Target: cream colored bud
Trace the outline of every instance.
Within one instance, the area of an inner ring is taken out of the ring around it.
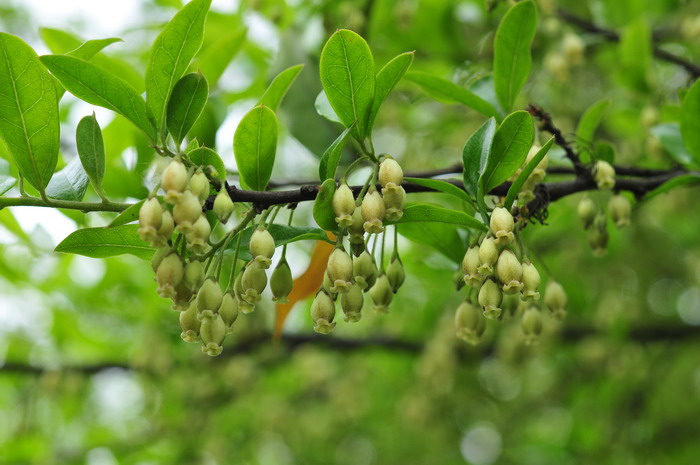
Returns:
[[[543,301],[545,305],[556,318],[563,318],[566,314],[566,307],[568,299],[567,295],[562,285],[554,280],[550,280],[546,287]]]
[[[483,277],[487,277],[493,275],[493,267],[497,262],[499,255],[498,249],[495,243],[495,239],[489,236],[483,240],[479,247],[479,255],[480,265],[478,269],[479,274]]]
[[[237,299],[235,297],[231,292],[227,292],[223,297],[221,305],[218,312],[225,324],[227,329],[227,333],[231,333],[233,323],[235,322],[238,316],[239,311]]]
[[[373,302],[373,310],[378,313],[383,314],[387,314],[394,294],[388,278],[386,274],[383,274],[378,277],[375,283],[371,288],[369,292],[371,298]]]
[[[234,282],[234,294],[238,303],[238,307],[241,313],[246,314],[252,313],[255,309],[255,304],[248,302],[245,298],[245,291],[243,288],[242,282],[243,272],[237,274],[237,276]]]
[[[368,233],[380,233],[384,231],[383,224],[385,216],[385,209],[384,202],[381,195],[375,190],[373,189],[365,195],[361,207],[361,211],[364,222],[363,226],[365,231]]]
[[[329,334],[334,329],[336,325],[333,321],[335,314],[335,304],[329,295],[324,291],[319,291],[311,306],[310,312],[314,323],[314,331],[315,331],[321,334]]]
[[[174,204],[178,203],[183,192],[184,192],[189,180],[189,175],[187,169],[181,161],[176,159],[171,162],[165,169],[162,174],[161,182],[161,186],[166,193],[165,200],[170,203]]]
[[[364,298],[362,290],[357,283],[353,283],[348,292],[341,296],[341,304],[344,314],[344,320],[347,322],[358,322],[361,318],[361,313],[364,302]]]
[[[366,250],[357,257],[353,259],[353,276],[355,281],[363,291],[372,287],[376,281],[377,273],[377,269],[373,257]]]
[[[533,170],[528,179],[531,182],[531,186],[530,190],[538,183],[544,179],[546,175],[546,170],[548,166],[548,157],[546,154]],[[528,165],[541,149],[541,146],[538,144],[534,144],[530,149],[527,156],[525,164]]]
[[[156,274],[158,285],[157,291],[160,296],[167,298],[172,298],[176,297],[176,288],[183,279],[184,269],[181,259],[176,253],[171,253],[162,260],[157,269]]]
[[[477,245],[472,245],[466,252],[462,262],[462,269],[464,273],[464,282],[472,288],[479,288],[483,282],[484,278],[479,272],[480,261],[479,254],[480,247]]]
[[[267,275],[263,269],[250,262],[246,267],[242,275],[241,282],[243,290],[243,299],[249,303],[255,305],[260,301],[262,293],[267,285]]]
[[[483,313],[486,318],[492,319],[496,319],[500,318],[502,312],[501,305],[503,298],[503,294],[501,289],[497,283],[491,279],[487,279],[480,288],[478,295],[478,301],[482,308]]]
[[[218,282],[212,278],[207,278],[203,283],[197,294],[196,300],[200,318],[212,318],[218,311],[221,305],[223,297],[223,293]]]
[[[157,238],[152,242],[152,246],[159,247],[166,245],[171,238],[172,234],[174,230],[174,221],[172,215],[170,211],[164,208],[161,218],[161,225],[158,229],[157,234]]]
[[[577,214],[585,229],[588,229],[592,225],[598,211],[596,206],[592,199],[587,196],[581,197],[581,199],[577,207]]]
[[[615,185],[615,175],[616,175],[614,167],[607,162],[603,160],[598,160],[595,165],[594,170],[594,179],[599,189],[612,189]]]
[[[197,305],[193,300],[185,311],[180,312],[179,318],[179,322],[182,330],[181,337],[184,341],[191,343],[197,342],[200,338],[199,333],[201,326],[201,322],[198,317]]]
[[[202,341],[202,351],[209,356],[216,356],[220,355],[223,349],[222,344],[225,338],[227,331],[226,323],[223,320],[221,316],[217,314],[214,318],[208,318],[203,320],[200,329],[200,337]]]
[[[220,191],[217,195],[214,201],[213,207],[213,211],[221,223],[226,223],[232,214],[234,210],[234,206],[233,202],[225,188],[226,187],[222,187]]]
[[[629,201],[625,196],[618,194],[611,196],[608,207],[611,217],[617,228],[623,228],[629,225],[631,213],[631,205]]]
[[[540,296],[539,291],[539,287],[541,283],[541,277],[536,267],[530,261],[524,261],[522,264],[523,300],[538,300]]]
[[[465,300],[458,306],[455,316],[455,322],[457,337],[470,344],[475,345],[480,341],[486,326],[485,320],[478,308],[470,302]]]
[[[341,228],[349,228],[353,223],[353,216],[355,209],[355,200],[352,191],[344,181],[335,192],[332,199],[332,206],[336,216],[335,220]]]
[[[157,271],[158,267],[164,258],[172,252],[172,249],[168,246],[164,246],[157,249],[154,254],[151,260],[151,267],[154,273]]]
[[[208,197],[210,192],[210,185],[209,180],[205,174],[199,169],[190,179],[188,185],[188,189],[194,193],[199,200],[200,204],[204,203]]]
[[[153,197],[145,201],[139,211],[139,227],[138,232],[141,238],[146,242],[153,242],[158,240],[158,230],[161,226],[162,222],[163,210],[158,199]]]
[[[202,214],[194,223],[191,230],[186,234],[186,238],[189,249],[196,253],[203,253],[208,247],[208,242],[211,232],[211,227],[207,219],[206,215]]]
[[[503,285],[503,291],[507,294],[515,294],[521,291],[523,287],[522,276],[523,271],[522,266],[513,252],[509,250],[503,250],[499,256],[496,266],[496,274],[499,280]]]
[[[202,214],[202,207],[198,199],[191,191],[187,190],[181,194],[178,203],[176,203],[173,209],[173,218],[176,225],[176,230],[182,234],[186,234],[191,231],[194,224],[200,217]]]
[[[361,207],[356,207],[353,212],[352,219],[352,224],[348,226],[348,231],[350,234],[350,241],[364,241],[364,217],[363,218]]]
[[[525,336],[525,340],[526,344],[531,345],[537,343],[543,328],[542,319],[540,311],[535,307],[531,305],[524,313],[521,322],[521,327]]]
[[[271,264],[271,258],[273,257],[275,250],[275,244],[273,236],[268,231],[261,226],[256,228],[251,237],[249,244],[249,250],[257,266],[264,269],[268,269]]]
[[[353,273],[353,263],[351,258],[345,250],[341,248],[336,248],[331,254],[328,259],[326,272],[331,284],[331,292],[342,294],[348,292],[352,283]]]
[[[204,268],[201,261],[193,260],[188,262],[184,270],[184,282],[190,290],[195,291],[199,290],[204,280]]]
[[[394,186],[395,187],[400,186],[403,181],[403,172],[401,166],[392,158],[387,157],[380,164],[378,177],[380,185],[385,188]]]
[[[494,241],[497,246],[501,247],[509,244],[514,240],[514,236],[513,232],[514,228],[514,220],[512,214],[506,209],[502,207],[497,207],[492,212],[490,220],[490,229],[495,238]]]
[[[386,187],[382,189],[383,199],[385,210],[385,218],[387,221],[394,222],[399,221],[403,216],[403,211],[406,197],[406,193],[403,187],[399,185],[396,187]]]

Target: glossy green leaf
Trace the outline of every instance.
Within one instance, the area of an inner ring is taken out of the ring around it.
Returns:
[[[510,210],[516,197],[527,179],[537,166],[547,154],[553,145],[554,139],[553,137],[547,141],[535,155],[525,166],[508,190],[504,206],[508,210]]]
[[[700,175],[694,174],[686,174],[674,178],[666,182],[660,186],[653,190],[647,193],[644,197],[645,199],[649,199],[658,195],[669,191],[675,188],[687,185],[693,185],[700,184]]]
[[[167,123],[168,129],[174,140],[179,146],[201,114],[206,104],[208,98],[209,88],[206,78],[200,73],[191,73],[182,77],[175,85],[170,96],[167,109]]]
[[[54,81],[38,60],[32,48],[15,36],[0,31],[0,134],[4,140],[22,176],[39,191],[43,192],[54,172],[57,162],[59,146],[59,124],[58,103]]]
[[[537,10],[535,4],[531,1],[523,1],[513,6],[504,16],[496,32],[494,43],[494,78],[495,90],[499,101],[504,110],[510,111],[515,101],[525,84],[531,71],[532,61],[530,48],[537,28]]]
[[[226,170],[225,165],[218,153],[207,147],[198,147],[186,153],[191,162],[198,166],[205,167],[210,166],[214,168],[220,179],[225,180],[226,178]]]
[[[328,100],[326,93],[322,90],[317,96],[314,103],[315,108],[318,114],[328,120],[332,122],[343,124],[342,122],[331,106]]]
[[[436,100],[446,103],[455,104],[461,104],[473,109],[487,117],[496,116],[498,112],[495,107],[472,92],[448,80],[437,77],[424,72],[412,71],[406,73],[404,78],[417,84],[430,96]]]
[[[332,179],[326,179],[319,188],[319,191],[315,200],[313,208],[313,216],[315,221],[322,229],[330,231],[335,231],[339,228],[335,220],[335,214],[332,205],[332,199],[336,189],[336,182]]]
[[[277,140],[277,118],[272,110],[264,106],[256,106],[243,117],[234,134],[234,153],[242,184],[253,190],[261,191],[265,190],[271,175],[275,159]]]
[[[406,204],[402,218],[397,222],[398,224],[413,223],[441,223],[452,224],[474,229],[478,229],[486,231],[487,227],[481,222],[475,218],[463,212],[449,209],[429,204],[420,203]]]
[[[348,137],[354,126],[345,129],[324,153],[321,158],[319,164],[319,177],[322,182],[328,179],[332,179],[335,177],[335,173],[344,147]]]
[[[683,142],[692,156],[695,162],[700,162],[700,78],[692,86],[683,99],[680,126]]]
[[[304,67],[304,64],[299,64],[290,67],[279,73],[272,81],[259,101],[257,105],[264,105],[271,109],[276,111],[279,107],[283,99],[296,79],[297,77]]]
[[[468,140],[463,149],[463,178],[466,191],[477,199],[478,189],[478,182],[480,177],[483,172],[490,154],[497,125],[495,118],[490,118],[476,131],[472,135]]]
[[[69,92],[88,103],[106,108],[121,114],[147,135],[152,141],[156,141],[157,137],[153,116],[143,99],[129,84],[118,77],[91,63],[78,58],[60,55],[47,55],[39,58],[44,64]]]
[[[403,236],[414,242],[428,246],[434,249],[455,263],[461,263],[464,253],[464,246],[458,232],[459,228],[453,224],[435,223],[405,223],[403,224],[397,224],[398,232]]]
[[[77,201],[81,201],[85,194],[89,181],[87,174],[83,168],[79,159],[75,158],[61,170],[55,173],[46,188],[46,193],[48,197],[60,200]]]
[[[534,127],[531,115],[525,111],[517,111],[508,116],[499,127],[494,135],[492,147],[482,174],[479,179],[479,185],[480,197],[507,180],[524,162],[534,139]]]
[[[142,199],[129,207],[118,215],[109,223],[109,227],[114,227],[119,226],[137,221],[139,218],[139,213],[142,206],[146,199]]]
[[[605,113],[609,107],[610,103],[610,99],[604,99],[597,102],[587,109],[581,117],[576,128],[576,136],[578,141],[583,144],[591,144],[594,139],[594,135],[596,130],[600,124]]]
[[[156,250],[143,241],[138,234],[138,224],[128,224],[115,227],[105,228],[92,228],[80,229],[72,233],[67,237],[56,247],[55,252],[76,254],[94,258],[103,258],[126,254],[130,254],[148,261]]]
[[[368,132],[368,124],[369,112],[375,93],[375,70],[373,57],[367,42],[360,36],[351,30],[341,29],[334,33],[326,43],[321,53],[320,64],[320,75],[322,84],[331,106],[342,122],[347,128],[356,123],[353,133],[360,139],[364,138]]]
[[[244,27],[223,35],[201,52],[193,65],[194,70],[199,70],[207,79],[211,88],[215,88],[221,76],[234,58],[244,45],[247,31]]]
[[[76,139],[77,149],[82,165],[94,188],[98,193],[102,193],[102,182],[105,171],[105,151],[102,133],[94,114],[82,118],[77,127],[76,132]]]
[[[665,123],[652,127],[650,131],[654,136],[658,138],[665,152],[675,161],[686,167],[697,167],[698,163],[694,161],[692,156],[684,144],[679,124],[676,121],[671,123]]]
[[[177,13],[157,37],[153,44],[146,71],[146,87],[147,101],[155,117],[156,126],[159,131],[163,131],[166,121],[167,104],[174,86],[186,71],[191,61],[202,45],[205,19],[212,0],[193,0]]]
[[[445,193],[453,196],[465,201],[470,201],[469,195],[462,189],[450,183],[443,180],[424,178],[404,177],[404,181],[429,188],[439,192]]]
[[[415,52],[406,52],[395,57],[377,72],[375,94],[369,114],[368,127],[372,128],[377,114],[383,102],[391,91],[401,79],[409,68],[414,60]]]

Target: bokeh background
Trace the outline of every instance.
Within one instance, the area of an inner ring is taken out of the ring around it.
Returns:
[[[111,216],[13,207],[0,211],[0,462],[8,464],[404,464],[689,464],[700,460],[700,255],[697,189],[679,189],[635,205],[632,226],[620,232],[612,228],[608,256],[594,259],[575,215],[576,195],[551,204],[547,225],[526,228],[526,240],[541,269],[564,284],[569,296],[568,317],[561,322],[547,316],[541,344],[526,347],[517,321],[490,322],[483,342],[472,348],[455,337],[453,314],[463,295],[455,290],[453,278],[465,239],[449,227],[436,228],[443,250],[401,239],[400,246],[408,277],[388,316],[376,315],[367,307],[359,324],[339,324],[331,337],[313,336],[307,301],[296,304],[280,344],[270,342],[274,309],[268,301],[253,314],[240,317],[221,357],[212,359],[180,340],[176,313],[157,295],[150,265],[131,256],[99,260],[52,253],[54,246],[75,228],[108,224]],[[307,65],[281,107],[282,133],[274,179],[314,179],[319,156],[341,130],[316,114],[313,103],[319,91],[318,58],[324,41],[337,27],[350,27],[368,38],[378,67],[400,52],[417,50],[413,67],[482,91],[489,78],[494,30],[510,2],[473,0],[248,1],[214,0],[202,52],[195,66],[220,76],[196,135],[217,150],[233,169],[232,136],[235,126],[277,72],[298,62]],[[612,102],[598,136],[614,145],[619,163],[667,168],[686,154],[673,132],[682,92],[691,82],[685,71],[574,28],[555,15],[560,7],[620,32],[640,22],[652,30],[664,48],[700,63],[700,3],[680,0],[539,0],[540,23],[534,45],[534,71],[518,106],[532,102],[543,106],[569,135],[584,109],[604,97]],[[116,36],[125,40],[104,50],[100,61],[141,90],[149,43],[181,4],[181,0],[0,0],[0,30],[21,36],[41,54],[68,52],[83,40]],[[483,119],[467,108],[436,103],[409,82],[400,83],[379,114],[374,139],[377,150],[393,154],[408,171],[442,168],[460,161],[463,143]],[[62,164],[75,156],[73,136],[78,119],[95,110],[105,133],[108,157],[105,191],[114,198],[144,198],[154,156],[125,121],[66,96],[62,102]],[[308,268],[312,243],[291,246],[288,256],[295,276]],[[423,193],[417,198],[459,208],[443,196]],[[312,224],[309,205],[301,205],[295,221]],[[583,54],[572,56],[566,42],[581,40]],[[9,165],[0,158],[0,175],[10,172]],[[603,206],[609,193],[593,196]]]

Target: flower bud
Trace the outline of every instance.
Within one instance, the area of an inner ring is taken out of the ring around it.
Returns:
[[[218,313],[221,317],[225,324],[227,329],[227,333],[231,332],[233,323],[237,320],[239,310],[237,301],[235,297],[230,291],[224,294],[221,305],[219,308]]]
[[[292,290],[293,286],[293,279],[291,270],[286,260],[281,260],[271,275],[270,282],[270,286],[273,296],[273,301],[283,303],[287,303],[287,297]]]
[[[157,249],[156,250],[151,260],[151,267],[154,273],[157,271],[158,267],[162,261],[166,256],[172,252],[172,249],[168,246],[164,246]]]
[[[146,242],[155,242],[158,238],[158,230],[161,226],[162,222],[163,210],[158,199],[153,196],[144,202],[139,211],[139,227],[138,232],[141,238]]]
[[[178,311],[185,311],[189,306],[192,298],[194,294],[193,291],[188,288],[183,279],[175,288],[175,296],[171,298],[173,302],[173,310]]]
[[[336,216],[335,222],[342,228],[347,228],[353,224],[353,214],[355,210],[355,200],[352,191],[344,181],[335,192],[332,199],[332,206]]]
[[[486,326],[485,320],[482,316],[477,307],[465,300],[458,306],[455,316],[455,324],[457,333],[457,337],[470,344],[475,345],[480,341]]]
[[[166,167],[162,174],[161,182],[161,186],[166,193],[165,200],[170,203],[174,204],[178,203],[187,185],[189,178],[188,170],[180,160],[175,159]]]
[[[479,256],[480,247],[474,243],[467,251],[464,256],[462,263],[462,269],[464,273],[464,282],[471,287],[475,288],[479,288],[484,280],[483,276],[479,274],[480,259]]]
[[[393,222],[399,221],[402,217],[406,197],[406,193],[403,187],[399,185],[396,187],[386,187],[382,189],[383,199],[385,210],[385,220]]]
[[[546,154],[542,159],[537,165],[529,176],[528,180],[532,180],[532,184],[536,184],[540,182],[545,178],[546,174],[546,170],[548,166],[548,157]],[[530,162],[541,149],[540,145],[536,144],[531,147],[527,156],[525,164],[529,164]]]
[[[388,279],[391,286],[393,292],[396,293],[405,281],[406,275],[402,262],[398,256],[394,256],[391,260],[386,273]]]
[[[487,277],[493,275],[493,267],[496,263],[499,257],[499,253],[493,237],[487,236],[481,243],[479,247],[479,256],[480,264],[478,268],[478,273],[483,277]]]
[[[314,331],[315,331],[321,334],[329,334],[334,328],[336,324],[333,321],[335,314],[335,305],[332,299],[325,291],[321,290],[317,294],[311,306],[310,312],[314,323]]]
[[[172,234],[174,230],[174,221],[172,215],[170,211],[164,208],[161,218],[161,225],[158,229],[156,239],[152,241],[152,245],[158,247],[166,245],[171,238]]]
[[[350,236],[349,243],[350,249],[352,256],[357,257],[361,255],[366,249],[363,237],[354,236]]]
[[[387,314],[394,294],[390,283],[386,274],[381,274],[377,279],[375,283],[370,289],[369,294],[373,302],[373,310],[378,313],[383,314]]]
[[[202,214],[202,207],[197,197],[193,193],[188,190],[181,194],[178,202],[173,209],[173,218],[175,222],[177,231],[183,234],[190,232],[195,221],[197,221]]]
[[[199,218],[196,220],[191,229],[186,235],[186,239],[189,247],[194,253],[203,253],[208,247],[208,242],[211,232],[211,227],[205,214],[201,214]]]
[[[500,307],[503,298],[503,294],[498,284],[491,279],[487,279],[480,288],[478,296],[478,301],[482,308],[485,317],[491,319],[498,319],[501,315],[502,311]]]
[[[577,66],[583,62],[584,56],[585,44],[579,35],[574,33],[568,33],[564,35],[562,49],[564,58],[570,66]],[[591,141],[583,141],[587,143]]]
[[[597,209],[594,202],[589,196],[584,196],[580,201],[577,207],[577,214],[585,229],[588,229],[592,224],[595,218],[597,213]]]
[[[380,233],[384,231],[383,222],[385,215],[385,208],[383,200],[380,193],[373,189],[365,195],[361,207],[361,213],[364,220],[363,228],[368,233]]]
[[[525,336],[525,343],[528,345],[532,345],[538,342],[541,333],[543,328],[542,319],[540,311],[535,306],[530,306],[524,313],[521,322],[521,327]]]
[[[249,246],[249,250],[253,258],[255,265],[264,269],[268,269],[271,264],[271,259],[275,251],[275,243],[271,233],[260,225],[253,233],[250,239]]]
[[[357,283],[353,283],[350,288],[349,291],[341,296],[341,304],[344,314],[344,320],[347,322],[358,322],[361,318],[361,312],[364,302],[364,298],[362,290]]]
[[[267,277],[265,271],[257,266],[251,261],[246,267],[242,275],[241,282],[243,290],[243,300],[244,300],[251,304],[256,304],[260,301],[262,293],[267,285]]]
[[[237,276],[234,282],[234,292],[238,304],[238,308],[242,314],[247,314],[252,313],[255,309],[255,305],[245,300],[245,292],[243,288],[242,281],[243,272],[237,274]]]
[[[497,207],[492,212],[490,220],[490,229],[495,238],[494,242],[498,247],[510,244],[514,240],[514,236],[513,232],[514,228],[514,220],[512,214],[506,209],[502,207]]]
[[[220,355],[223,349],[222,344],[225,338],[227,331],[226,323],[225,323],[220,315],[214,316],[216,317],[204,319],[201,324],[200,331],[200,337],[202,341],[202,352],[210,356],[216,356]]]
[[[168,298],[172,298],[176,297],[176,287],[182,281],[184,273],[183,265],[179,256],[174,252],[164,257],[158,267],[156,273],[156,277],[158,284],[157,293],[163,297]]]
[[[563,318],[566,314],[566,307],[568,299],[567,295],[562,285],[554,280],[550,280],[546,287],[543,301],[545,305],[556,318]]]
[[[331,290],[333,286],[333,284],[329,278],[327,273],[324,273],[324,277],[322,283],[322,289],[330,296],[333,301],[337,301],[338,293]]]
[[[348,226],[348,231],[350,234],[350,241],[360,241],[365,242],[363,237],[365,232],[363,225],[365,221],[360,207],[356,207],[353,212],[352,217],[352,224]]]
[[[377,269],[372,256],[365,250],[360,256],[353,259],[353,276],[355,281],[363,291],[372,287],[376,281],[377,273]]]
[[[332,292],[342,294],[347,292],[352,284],[353,272],[353,264],[351,258],[343,248],[336,248],[331,254],[328,259],[326,272],[331,283],[332,284],[331,289]]]
[[[513,252],[509,250],[503,250],[498,259],[496,266],[496,274],[499,280],[503,285],[503,291],[507,294],[517,294],[523,287],[522,277],[523,271],[522,266]]]
[[[199,333],[201,325],[201,322],[198,318],[197,304],[193,300],[187,309],[187,310],[180,312],[179,318],[179,322],[182,330],[181,337],[185,342],[194,343],[199,340]]]
[[[605,215],[599,213],[594,220],[593,227],[588,230],[588,240],[589,244],[593,250],[593,255],[599,258],[607,254],[607,245],[609,237],[607,229],[607,219]]]
[[[214,317],[221,305],[223,297],[223,294],[220,286],[218,282],[212,278],[207,278],[203,283],[197,294],[196,302],[200,318],[204,319]]]
[[[623,228],[629,225],[631,212],[631,205],[629,201],[625,196],[618,194],[611,196],[608,206],[608,209],[617,228]]]
[[[214,201],[213,208],[214,213],[221,223],[225,224],[228,220],[232,214],[234,210],[234,205],[232,200],[225,187],[222,187],[220,191],[217,195]]]
[[[380,185],[385,188],[390,187],[388,188],[400,186],[403,181],[403,171],[397,161],[387,156],[380,164],[378,177]]]
[[[599,189],[612,189],[615,185],[615,171],[614,167],[607,162],[603,160],[598,160],[595,165],[594,170],[594,179]]]
[[[539,299],[540,295],[538,291],[541,281],[540,275],[536,267],[530,261],[524,261],[522,265],[522,277],[523,287],[522,294],[524,300],[530,300],[534,301]]]
[[[197,260],[192,260],[188,262],[184,269],[184,282],[191,291],[198,291],[204,280],[204,268],[201,261]]]
[[[205,202],[209,195],[210,191],[210,185],[209,180],[205,174],[199,169],[190,179],[188,184],[188,188],[198,199],[201,205]]]

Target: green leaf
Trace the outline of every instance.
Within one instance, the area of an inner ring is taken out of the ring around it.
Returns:
[[[482,174],[479,180],[479,187],[480,197],[488,193],[495,187],[506,181],[524,162],[534,139],[534,127],[531,115],[525,111],[517,111],[508,116],[499,127],[494,136],[492,147]]]
[[[615,159],[615,149],[610,143],[606,142],[598,142],[595,147],[595,160],[602,160],[607,162],[614,165]]]
[[[201,52],[194,64],[194,69],[200,71],[207,79],[211,88],[215,87],[225,70],[242,47],[245,41],[247,30],[242,28],[223,35]]]
[[[298,227],[276,224],[270,224],[267,229],[274,239],[277,248],[286,244],[306,240],[312,240],[316,241],[320,240],[330,242],[325,231],[319,228],[309,227]],[[256,227],[248,227],[242,232],[241,243],[241,249],[247,250],[249,245],[250,239]],[[232,246],[235,250],[235,241],[231,241]]]
[[[0,158],[0,195],[3,195],[15,185],[18,180],[11,176],[11,171],[9,163],[5,159]]]
[[[414,242],[426,245],[436,250],[455,263],[461,263],[464,253],[464,246],[458,232],[459,228],[454,225],[441,223],[406,223],[404,224],[397,224],[398,232],[403,236]]]
[[[253,190],[264,191],[270,178],[275,160],[277,139],[277,118],[272,110],[264,106],[256,106],[243,117],[235,132],[233,141],[234,153],[242,184]]]
[[[336,182],[332,179],[326,179],[319,188],[319,191],[315,200],[313,208],[313,216],[315,221],[322,229],[330,231],[338,231],[338,225],[335,221],[335,214],[332,205],[332,199],[336,189]]]
[[[319,165],[319,177],[322,182],[328,179],[333,179],[344,147],[348,137],[354,126],[354,124],[344,130],[324,153],[321,158]]]
[[[185,73],[191,61],[202,45],[205,19],[212,0],[193,0],[176,14],[154,41],[146,70],[146,87],[147,101],[155,116],[156,127],[160,132],[164,131],[168,101],[172,90],[175,84]]]
[[[415,71],[405,73],[404,78],[417,84],[430,96],[436,100],[444,103],[457,104],[461,104],[473,109],[487,117],[496,116],[498,112],[495,107],[472,92],[448,80],[431,75],[427,73]]]
[[[496,32],[494,44],[494,81],[496,94],[501,105],[505,111],[510,111],[518,95],[526,83],[532,67],[532,61],[530,48],[537,28],[537,10],[535,4],[531,1],[525,1],[516,4],[505,14]]]
[[[520,191],[523,185],[528,178],[540,162],[546,155],[552,146],[554,141],[553,137],[548,140],[523,169],[508,190],[506,199],[503,206],[508,210],[510,210],[516,197]]]
[[[314,103],[317,113],[321,116],[332,122],[343,124],[340,119],[331,106],[326,94],[322,89],[317,96]]]
[[[200,73],[191,73],[182,77],[175,85],[169,99],[167,110],[167,126],[174,140],[179,146],[201,114],[206,104],[208,98],[209,88],[206,78]]]
[[[188,152],[187,155],[191,162],[198,166],[205,167],[212,166],[218,175],[220,179],[225,180],[226,178],[226,169],[224,163],[218,153],[207,147],[199,147],[201,148],[196,148]]]
[[[46,193],[48,197],[59,200],[77,201],[81,201],[85,194],[89,180],[81,164],[79,159],[75,158],[65,167],[54,175],[46,188]]]
[[[475,218],[463,212],[423,203],[406,204],[402,218],[396,223],[400,224],[411,223],[441,223],[452,224],[474,229],[479,229],[485,231],[488,229],[484,224]]]
[[[667,154],[677,162],[686,167],[697,167],[698,165],[693,159],[682,139],[680,125],[676,122],[660,124],[651,128],[650,132],[659,139],[661,145]]]
[[[102,182],[105,171],[105,151],[103,138],[101,129],[94,115],[83,117],[76,128],[76,138],[77,150],[82,164],[96,192],[102,193]]]
[[[647,74],[652,64],[652,43],[651,32],[646,19],[640,16],[629,24],[622,32],[619,47],[620,57],[618,66],[620,70],[620,77],[630,88],[643,92],[649,89]]]
[[[147,135],[153,141],[157,141],[157,135],[152,114],[141,97],[128,83],[93,64],[78,58],[61,55],[46,55],[39,58],[68,91],[88,103],[106,108],[121,114]]]
[[[576,134],[577,140],[586,144],[591,144],[596,130],[600,124],[604,115],[610,104],[610,99],[604,99],[597,102],[587,109],[581,117],[577,125]]]
[[[700,162],[700,78],[692,86],[685,96],[682,103],[680,126],[683,141],[693,158],[695,162]]]
[[[410,183],[426,187],[444,193],[452,195],[464,201],[470,201],[469,195],[465,191],[454,185],[443,180],[422,178],[404,177],[404,181],[410,182]]]
[[[141,207],[146,200],[147,199],[142,199],[129,207],[123,211],[110,222],[108,227],[114,227],[119,226],[137,221],[139,218],[139,214]]]
[[[94,258],[103,258],[126,254],[130,254],[148,261],[156,251],[140,238],[137,231],[139,224],[129,224],[120,226],[107,228],[92,228],[80,229],[72,233],[67,237],[56,247],[55,252],[76,254]]]
[[[368,129],[372,128],[377,114],[384,100],[391,91],[401,79],[410,67],[414,59],[415,52],[406,52],[395,57],[377,72],[375,94],[369,114],[368,125]]]
[[[675,188],[680,187],[686,185],[691,185],[700,184],[700,175],[694,174],[686,174],[674,178],[666,182],[660,186],[653,190],[647,193],[644,197],[645,200],[654,197],[658,195],[669,191]]]
[[[275,111],[278,109],[283,99],[301,71],[303,70],[304,64],[299,64],[290,67],[279,73],[272,81],[258,103],[258,105],[263,105]]]
[[[478,182],[480,177],[483,172],[492,149],[493,140],[497,127],[496,119],[492,117],[488,120],[478,129],[472,135],[468,140],[463,149],[463,173],[464,185],[467,192],[477,199],[478,193]]]
[[[122,42],[122,39],[118,38],[107,38],[105,39],[88,40],[82,44],[76,49],[67,53],[67,55],[86,60],[89,60],[106,47],[117,42]]]
[[[340,29],[334,33],[326,43],[321,53],[320,64],[320,76],[323,87],[332,108],[346,127],[356,123],[354,133],[357,139],[363,139],[368,133],[368,122],[369,112],[375,93],[375,69],[372,54],[366,41],[360,36],[354,32],[346,29]]]
[[[32,48],[15,36],[0,31],[0,134],[4,140],[22,176],[40,192],[43,192],[53,174],[57,163],[59,146],[59,122],[58,103],[54,81],[38,60]]]

